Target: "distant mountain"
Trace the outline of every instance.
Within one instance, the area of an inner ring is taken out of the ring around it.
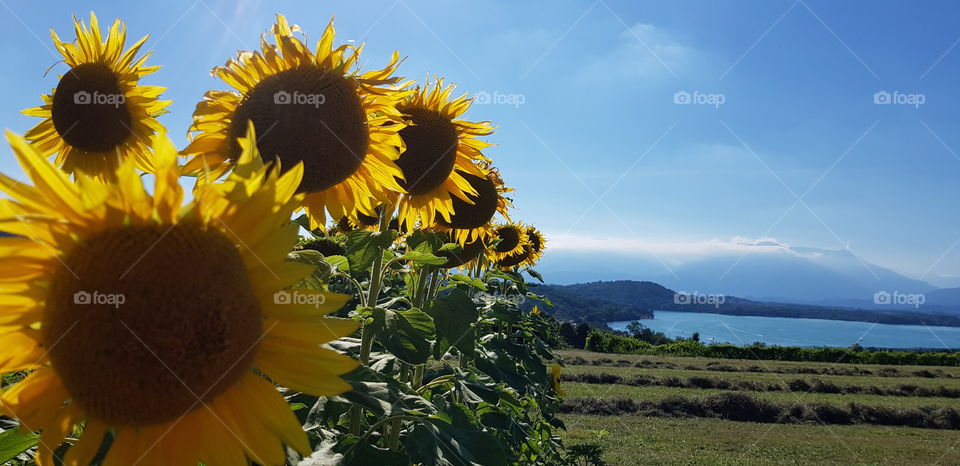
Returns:
[[[771,301],[836,306],[892,308],[888,305],[874,306],[873,297],[877,292],[930,293],[938,288],[926,282],[907,277],[888,268],[869,263],[847,250],[795,247],[772,241],[745,244],[737,251],[726,251],[685,260],[670,260],[642,253],[622,254],[599,251],[590,252],[570,250],[550,251],[538,268],[551,282],[568,284],[591,281],[624,279],[653,281],[675,290],[731,295],[759,301]]]
[[[675,291],[654,282],[621,280],[539,287],[557,295],[568,296],[578,296],[607,303],[613,303],[632,309],[647,309],[657,311],[699,312],[732,315],[807,318],[899,324],[915,324],[960,326],[960,316],[955,315],[928,313],[926,309],[907,311],[893,308],[877,309],[864,309],[777,302],[762,302],[731,296],[723,296],[722,302],[709,302],[695,297],[708,298],[702,295],[678,299]],[[576,309],[564,312],[577,316]]]
[[[565,321],[586,322],[598,324],[613,321],[620,321],[650,319],[654,317],[653,312],[635,304],[613,302],[599,297],[587,296],[559,286],[542,285],[533,290],[538,294],[548,297],[553,305],[553,307],[540,306],[559,320]],[[532,302],[527,306],[532,308]]]
[[[943,289],[937,290],[925,294],[925,300],[924,307],[929,306],[960,307],[960,288],[947,288]]]

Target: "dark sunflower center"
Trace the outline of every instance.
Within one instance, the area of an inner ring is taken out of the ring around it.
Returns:
[[[288,169],[302,160],[305,172],[298,192],[319,192],[338,184],[354,173],[362,164],[368,148],[368,132],[367,119],[363,104],[352,79],[309,65],[280,72],[266,78],[249,91],[233,116],[230,129],[231,155],[236,158],[241,151],[236,139],[246,134],[248,121],[252,121],[257,132],[257,146],[263,159],[268,163],[278,156],[284,169]]]
[[[406,149],[396,162],[403,172],[405,179],[403,186],[411,195],[426,194],[441,186],[451,173],[455,164],[458,145],[458,134],[450,119],[436,111],[415,107],[401,109],[413,123],[398,132],[406,145]]]
[[[520,233],[516,228],[509,226],[499,228],[496,232],[498,237],[501,241],[496,245],[495,250],[502,253],[508,252],[514,249],[518,246],[520,239]]]
[[[116,75],[107,65],[99,63],[84,63],[73,68],[62,77],[53,95],[51,113],[54,126],[61,138],[72,147],[89,152],[108,152],[113,150],[124,142],[131,134],[131,116],[126,105],[126,98],[121,89]]]
[[[186,223],[171,228],[154,226],[108,230],[88,240],[64,257],[65,267],[57,271],[51,280],[42,332],[52,363],[74,401],[94,418],[114,425],[141,426],[173,420],[228,389],[250,370],[261,333],[261,311],[237,249],[223,234]]]
[[[379,217],[370,216],[357,212],[357,220],[361,226],[375,226],[379,225]]]
[[[530,245],[533,252],[539,252],[542,246],[540,240],[539,235],[535,234],[533,230],[529,230],[527,234],[529,239]]]
[[[447,258],[447,262],[441,267],[448,268],[457,267],[467,263],[477,257],[485,248],[483,241],[479,239],[475,241],[462,246],[460,251],[456,252],[450,251],[439,251],[436,255]]]
[[[445,221],[442,216],[437,215],[438,223],[449,228],[467,229],[478,228],[488,223],[495,213],[499,203],[499,195],[495,185],[489,179],[465,173],[460,173],[477,192],[478,196],[469,196],[474,202],[473,206],[455,196],[451,196],[454,210],[450,222]]]
[[[507,256],[496,264],[500,267],[514,267],[518,265],[528,258],[532,252],[530,246],[524,245],[523,250],[515,254]]]
[[[319,238],[303,245],[301,249],[308,250],[313,250],[318,252],[324,256],[345,255],[345,249],[339,244],[332,240],[325,238]]]

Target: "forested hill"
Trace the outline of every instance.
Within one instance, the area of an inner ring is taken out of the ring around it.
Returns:
[[[622,312],[630,313],[639,310],[656,310],[713,313],[731,315],[806,318],[872,322],[888,324],[927,325],[960,327],[960,316],[956,315],[897,310],[886,311],[783,303],[759,302],[725,295],[723,304],[676,303],[674,291],[653,282],[623,280],[619,281],[605,281],[567,285],[553,285],[539,287],[545,294],[550,293],[565,297],[570,302],[575,303],[575,299],[599,300],[606,312],[598,315],[591,314],[589,321],[601,321],[597,317],[617,314],[616,306],[623,306]],[[564,309],[571,320],[579,320],[577,310]],[[607,320],[629,320],[633,318]],[[609,310],[611,304],[615,307]]]
[[[653,318],[653,312],[645,308],[627,303],[619,303],[595,297],[584,296],[567,290],[563,286],[542,285],[533,290],[538,294],[546,296],[552,301],[553,308],[541,305],[540,308],[551,314],[559,320],[564,321],[587,322],[601,324],[606,322],[636,320]]]

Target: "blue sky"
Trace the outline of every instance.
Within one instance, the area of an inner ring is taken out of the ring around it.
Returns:
[[[955,22],[960,4],[888,2],[772,1],[691,2],[587,1],[469,3],[403,0],[359,2],[273,2],[198,0],[151,2],[35,2],[4,0],[0,6],[0,43],[6,64],[0,77],[2,126],[22,133],[36,122],[18,111],[40,103],[39,94],[54,88],[60,65],[45,77],[43,72],[57,61],[47,32],[53,27],[65,38],[72,37],[71,14],[85,16],[93,9],[105,24],[118,17],[127,21],[130,38],[150,34],[151,63],[164,67],[145,82],[168,87],[172,113],[161,118],[178,145],[184,145],[192,108],[205,90],[227,88],[208,74],[237,50],[254,48],[279,11],[317,40],[330,16],[335,14],[339,40],[366,41],[363,64],[381,66],[395,48],[407,57],[400,73],[418,79],[435,73],[459,84],[459,90],[488,96],[489,103],[474,105],[467,117],[495,122],[499,127],[489,153],[516,191],[516,218],[542,227],[558,249],[609,249],[625,243],[661,254],[713,244],[771,238],[796,246],[848,248],[866,260],[914,275],[960,275],[960,216],[953,210],[960,196],[960,109],[960,50]],[[884,91],[894,100],[922,104],[874,104],[876,93]],[[0,164],[4,173],[20,173],[6,150]],[[703,103],[676,104],[686,93]]]

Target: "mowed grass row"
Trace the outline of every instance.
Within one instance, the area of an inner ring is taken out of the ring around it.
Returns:
[[[728,381],[732,383],[740,382],[764,385],[776,384],[787,385],[792,381],[797,379],[812,383],[815,379],[838,386],[879,387],[891,389],[909,385],[931,389],[938,389],[942,387],[952,390],[960,390],[960,379],[944,378],[897,377],[823,375],[809,375],[743,372],[725,372],[702,370],[670,369],[654,369],[631,367],[612,367],[567,365],[563,370],[564,373],[577,375],[588,374],[610,374],[627,379],[643,376],[658,378],[674,378],[687,379],[695,377]]]
[[[832,404],[838,406],[844,406],[852,402],[866,405],[899,408],[903,409],[925,407],[951,407],[960,409],[960,399],[935,397],[907,397],[853,394],[804,393],[794,392],[748,392],[756,399],[789,404],[801,404],[819,402]],[[694,398],[731,391],[718,389],[683,388],[659,386],[634,386],[610,384],[593,384],[564,382],[562,386],[566,394],[565,399],[580,398],[596,398],[605,399],[626,398],[636,400],[659,400],[672,396],[680,396]]]
[[[604,460],[611,464],[932,464],[960,464],[960,437],[956,410],[960,410],[960,398],[881,395],[862,393],[839,394],[790,391],[745,390],[734,392],[726,389],[569,382],[564,382],[566,412],[561,418],[567,423],[566,444],[600,443],[604,450]],[[641,355],[611,355],[578,351],[563,351],[566,375],[614,374],[628,381],[642,377],[684,381],[695,378],[744,383],[744,387],[766,388],[770,385],[786,385],[795,380],[828,382],[840,386],[875,387],[892,390],[907,385],[932,389],[940,387],[960,388],[960,368],[863,365],[673,357]],[[761,410],[780,409],[784,419],[755,412],[757,404],[767,404]],[[732,397],[733,403],[722,403],[718,413],[717,402]],[[698,405],[707,408],[707,413],[695,412]],[[610,433],[597,436],[600,429]],[[748,399],[742,405],[737,397]]]
[[[563,350],[558,352],[568,364],[583,365],[597,365],[607,367],[638,367],[667,369],[708,370],[712,372],[740,372],[821,375],[836,375],[878,377],[960,378],[960,367],[938,366],[893,366],[837,363],[723,359],[663,356],[606,354],[577,350]]]
[[[604,449],[603,459],[610,465],[678,465],[701,464],[734,465],[839,464],[960,465],[960,436],[956,431],[863,425],[833,426],[794,424],[766,424],[703,418],[658,418],[631,416],[600,416],[569,414],[563,416],[568,430],[560,432],[566,444],[599,443]],[[597,431],[609,432],[598,436]]]

